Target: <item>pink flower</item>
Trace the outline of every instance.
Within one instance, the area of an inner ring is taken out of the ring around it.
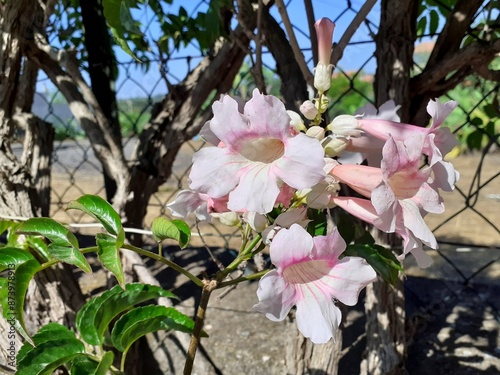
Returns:
[[[207,195],[188,190],[182,190],[177,195],[175,200],[167,205],[167,206],[174,216],[185,218],[191,213],[194,212],[199,221],[211,221],[211,214],[227,212],[227,198],[213,199]]]
[[[359,119],[361,129],[375,137],[385,141],[391,137],[397,141],[402,141],[417,136],[424,136],[424,144],[421,152],[430,157],[430,165],[434,173],[436,186],[446,191],[451,191],[459,177],[458,173],[449,162],[444,161],[443,157],[454,148],[458,142],[448,128],[440,127],[445,119],[457,105],[453,100],[443,104],[438,101],[431,100],[426,108],[432,119],[432,125],[428,128],[381,119]]]
[[[438,246],[434,237],[423,220],[423,216],[427,213],[441,213],[445,210],[442,200],[435,188],[429,169],[419,170],[423,140],[423,136],[414,136],[404,142],[396,141],[390,137],[383,148],[383,157],[380,169],[361,165],[346,165],[334,167],[330,173],[340,181],[345,183],[365,197],[370,198],[377,214],[376,225],[381,230],[391,233],[396,232],[398,226],[409,229],[414,236],[435,249]]]
[[[306,337],[310,338],[313,343],[326,343],[334,334],[339,325],[341,318],[341,311],[333,302],[334,298],[347,305],[355,305],[361,290],[376,279],[376,273],[363,259],[355,257],[345,257],[339,261],[339,257],[345,249],[346,244],[335,228],[331,235],[312,237],[299,224],[294,224],[288,229],[283,229],[278,232],[271,243],[270,250],[271,260],[277,268],[269,272],[260,280],[257,294],[260,302],[253,307],[258,311],[265,314],[267,318],[273,321],[281,321],[286,317],[293,305],[297,306],[296,318],[299,331]]]
[[[284,184],[295,189],[301,189],[313,186],[324,178],[323,150],[318,140],[302,134],[293,135],[289,117],[282,102],[272,96],[265,96],[254,90],[252,99],[247,102],[242,113],[238,110],[238,102],[227,96],[213,104],[214,116],[209,126],[213,134],[211,138],[220,140],[218,147],[206,147],[197,152],[193,158],[193,165],[190,175],[192,189],[216,199],[229,194],[228,209],[238,212],[252,211],[260,213],[266,213],[271,211]]]
[[[359,219],[376,227],[382,230],[379,226],[381,222],[375,209],[370,200],[361,198],[351,197],[336,197],[332,199],[335,204]],[[403,252],[399,257],[400,259],[404,259],[406,254],[411,253],[415,258],[418,264],[422,268],[429,267],[432,263],[432,259],[423,249],[422,241],[414,236],[410,230],[404,226],[404,224],[400,218],[397,223],[395,231],[403,240]],[[432,240],[426,243],[429,247],[437,244],[433,235],[430,231],[428,237]]]

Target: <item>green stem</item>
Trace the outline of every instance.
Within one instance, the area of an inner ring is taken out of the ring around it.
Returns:
[[[236,259],[227,266],[225,270],[218,275],[217,279],[220,281],[224,279],[228,275],[236,269],[243,261],[248,260],[251,256],[252,251],[255,247],[261,240],[263,236],[257,235],[246,249],[240,252]]]
[[[232,285],[237,284],[244,281],[249,281],[259,279],[271,270],[265,270],[253,274],[248,276],[243,276],[235,279],[222,282],[218,284],[217,289],[218,289]]]
[[[205,314],[212,291],[216,289],[218,284],[218,280],[204,280],[203,285],[202,292],[199,305],[197,310],[194,329],[191,338],[190,344],[188,350],[183,375],[192,375],[194,361],[197,350],[200,343],[200,339],[203,325],[204,324]]]
[[[130,244],[123,244],[121,248],[128,250],[133,251],[141,255],[146,256],[153,259],[158,261],[168,266],[187,277],[197,285],[201,287],[204,285],[203,281],[180,266],[173,262],[163,257],[151,252],[137,247]]]

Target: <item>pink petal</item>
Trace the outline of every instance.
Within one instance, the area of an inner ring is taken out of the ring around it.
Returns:
[[[293,289],[286,286],[286,285],[283,279],[276,270],[272,270],[259,280],[259,287],[257,291],[258,298],[260,302],[252,307],[259,312],[266,314],[267,318],[273,321],[282,321],[287,315],[291,308],[295,303]]]
[[[252,211],[263,214],[270,212],[273,208],[280,191],[278,187],[276,178],[269,171],[271,166],[261,163],[253,163],[241,172],[239,184],[229,195],[228,209],[237,212]]]
[[[326,259],[331,261],[336,260],[345,249],[346,248],[346,244],[344,240],[340,235],[336,226],[332,231],[332,233],[326,236],[317,236],[313,237],[314,245],[312,251],[312,257],[315,259]]]
[[[297,308],[296,317],[298,329],[306,338],[310,338],[313,343],[318,344],[322,344],[327,342],[331,339],[338,328],[341,320],[341,313],[339,308],[335,306],[332,301],[324,297],[319,300],[312,297],[305,298],[297,302]]]
[[[335,197],[333,199],[334,203],[349,213],[358,218],[370,224],[374,224],[375,221],[378,217],[378,215],[370,200],[361,198],[351,197]]]
[[[431,129],[434,129],[441,125],[446,118],[456,107],[458,103],[454,101],[449,101],[445,103],[442,103],[438,100],[430,100],[427,107],[427,111],[432,118],[432,122]]]
[[[302,189],[311,187],[320,182],[326,175],[323,169],[325,164],[323,148],[317,139],[309,137],[301,133],[294,137],[287,140],[285,146],[285,152],[283,156],[275,162],[273,168],[277,176],[281,179],[288,185],[296,189]]]
[[[330,174],[341,182],[345,183],[357,192],[366,197],[370,197],[373,190],[382,183],[382,169],[360,165],[337,165],[331,170]]]
[[[244,113],[247,117],[249,119],[251,132],[258,134],[264,134],[268,137],[283,140],[289,136],[290,132],[290,117],[287,113],[283,103],[276,97],[269,95],[264,95],[259,92],[258,89],[254,89],[252,97],[246,104],[244,109]]]
[[[403,141],[412,137],[418,134],[426,134],[428,129],[409,124],[377,119],[360,119],[359,121],[361,129],[366,132],[377,138],[386,141],[391,135],[396,140]]]
[[[226,195],[235,187],[238,182],[237,172],[245,162],[241,157],[229,154],[229,150],[225,148],[208,147],[200,150],[193,156],[193,164],[189,177],[191,181],[190,188],[215,198],[220,198]]]
[[[377,276],[372,267],[368,265],[364,259],[356,257],[346,257],[339,261],[328,275],[330,277],[324,277],[321,281],[325,283],[333,294],[334,297],[346,305],[352,306],[357,303],[360,291],[375,280]]]
[[[270,247],[270,256],[273,264],[280,269],[284,269],[290,265],[297,263],[309,258],[313,245],[312,237],[299,224],[292,224],[289,229],[281,229],[274,237]]]
[[[416,203],[411,200],[403,200],[401,202],[404,224],[415,236],[421,240],[430,247],[436,249],[437,247],[437,242],[433,234],[428,227],[425,222]]]
[[[242,114],[238,110],[239,105],[237,101],[229,96],[225,95],[218,101],[217,101],[212,105],[214,116],[210,121],[210,128],[215,137],[219,138],[225,145],[235,145],[240,141],[242,136],[248,133],[249,126],[247,118]]]
[[[210,221],[211,217],[208,213],[207,206],[207,202],[208,196],[195,192],[188,190],[181,190],[177,195],[175,201],[168,204],[167,206],[170,210],[174,216],[181,217],[185,218],[190,212],[195,212],[198,219],[204,221]]]

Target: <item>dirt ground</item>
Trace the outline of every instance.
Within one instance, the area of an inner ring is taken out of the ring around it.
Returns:
[[[488,221],[498,228],[500,224],[500,153],[487,155],[482,162],[479,154],[461,155],[453,161],[462,176],[455,192],[443,194],[447,211],[444,215],[427,217],[430,229],[435,229],[436,238],[444,242],[438,251],[429,251],[435,263],[426,270],[419,269],[410,257],[405,262],[406,280],[405,284],[409,347],[406,365],[409,374],[500,374],[500,234]],[[214,297],[209,306],[205,329],[211,337],[202,341],[206,353],[224,375],[241,374],[285,374],[284,362],[286,347],[286,328],[284,323],[273,323],[251,309],[257,301],[256,294],[257,283],[242,284],[222,299]],[[344,345],[349,348],[341,362],[340,375],[358,374],[365,340],[362,336],[365,321],[362,301],[345,316]],[[95,173],[75,173],[76,187],[69,184],[66,176],[56,173],[53,179],[54,191],[53,202],[66,202],[84,193],[103,193]],[[146,225],[161,212],[163,205],[172,199],[180,183],[187,181],[184,171],[188,166],[193,151],[186,146],[176,164],[174,172],[179,178],[163,186],[148,214]],[[164,287],[172,289],[181,296],[185,307],[194,306],[197,293],[189,282],[156,265],[150,265]],[[219,248],[226,243],[235,249],[238,241],[232,228],[205,226],[199,228],[206,243],[222,257],[230,258],[231,254]],[[167,250],[172,259],[181,263],[186,259],[195,260],[199,266],[210,265],[206,251],[201,247],[202,242],[195,234],[190,248],[181,252],[171,248]],[[104,272],[98,272],[81,282],[83,287],[89,293],[105,280]],[[80,216],[74,212],[69,215],[61,210],[63,203],[54,206],[55,218],[67,222],[80,221]],[[482,187],[472,199],[464,198],[477,187]],[[474,180],[478,166],[482,164],[480,179]],[[221,242],[218,231],[227,237]],[[89,234],[96,230],[84,229],[84,233]]]

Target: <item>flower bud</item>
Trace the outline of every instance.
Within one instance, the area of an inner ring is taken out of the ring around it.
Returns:
[[[238,214],[234,212],[227,212],[223,213],[213,214],[213,216],[218,218],[221,223],[222,224],[228,226],[240,226],[241,224],[240,219]]]
[[[327,66],[319,62],[314,71],[314,86],[318,91],[319,93],[323,93],[328,91],[331,85],[331,80],[333,65],[329,65]]]
[[[314,120],[318,113],[318,110],[312,101],[308,100],[307,100],[300,106],[300,110],[303,115],[309,120]]]
[[[328,136],[323,140],[322,145],[325,151],[325,155],[329,156],[330,157],[334,157],[339,155],[344,151],[347,146],[348,142],[348,140],[331,136]]]
[[[293,111],[287,109],[287,113],[291,119],[290,123],[292,127],[294,127],[298,132],[302,131],[306,131],[307,129],[302,120],[301,116],[297,113]]]
[[[335,135],[346,136],[359,137],[363,131],[360,128],[359,122],[356,117],[349,115],[341,115],[334,118],[330,124],[325,128],[330,131]]]
[[[314,25],[316,32],[318,44],[318,53],[319,63],[325,66],[329,66],[332,46],[333,33],[335,25],[330,19],[326,18],[320,18]]]
[[[322,127],[318,126],[312,126],[306,131],[306,135],[307,135],[310,137],[318,139],[320,141],[324,138],[325,134],[325,130]]]

